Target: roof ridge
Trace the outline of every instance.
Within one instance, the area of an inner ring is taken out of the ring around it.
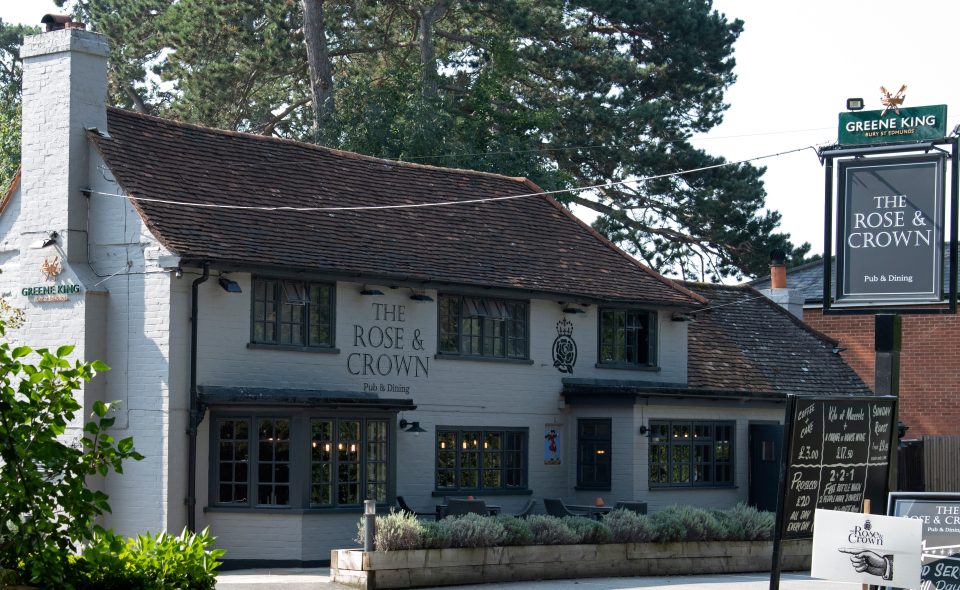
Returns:
[[[619,247],[565,207],[549,194],[542,194],[545,199],[588,231],[603,244],[631,262],[643,271],[668,286],[700,303],[708,305],[709,300],[681,286],[679,282],[668,278],[648,267]],[[534,182],[524,177],[527,186],[542,191]]]
[[[496,173],[470,169],[430,165],[378,157],[351,151],[338,149],[297,140],[217,128],[193,123],[189,123],[115,107],[107,107],[107,110],[125,115],[149,119],[165,124],[197,130],[227,136],[292,145],[308,149],[326,152],[338,156],[377,163],[420,169],[463,173],[507,180],[523,184],[527,177],[516,177]],[[538,191],[544,192],[542,188]]]

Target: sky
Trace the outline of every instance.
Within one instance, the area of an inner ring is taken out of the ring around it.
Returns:
[[[848,97],[864,98],[868,110],[882,109],[880,85],[894,91],[907,84],[905,106],[948,104],[948,131],[960,122],[960,77],[953,72],[955,28],[960,20],[960,0],[808,0],[799,3],[780,0],[714,0],[713,7],[728,18],[744,20],[744,30],[735,44],[737,82],[724,95],[729,106],[722,124],[707,134],[694,137],[694,145],[732,162],[762,157],[754,163],[766,167],[767,208],[782,213],[781,231],[789,233],[794,243],[810,242],[813,254],[823,251],[824,172],[813,148],[836,142],[838,119]],[[39,25],[40,18],[48,12],[60,12],[51,0],[0,0],[0,19],[7,22]]]

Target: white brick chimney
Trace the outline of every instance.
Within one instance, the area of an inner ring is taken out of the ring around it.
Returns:
[[[23,63],[21,192],[23,202],[22,216],[25,246],[39,239],[48,239],[51,232],[58,232],[58,245],[68,262],[86,261],[87,198],[80,191],[87,187],[89,145],[85,135],[86,129],[94,127],[106,131],[107,62],[108,48],[105,36],[77,28],[66,28],[26,37],[21,52]]]

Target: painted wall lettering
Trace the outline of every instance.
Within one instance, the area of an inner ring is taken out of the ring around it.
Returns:
[[[366,325],[354,324],[352,328],[352,347],[361,351],[349,353],[346,362],[348,372],[352,375],[363,376],[427,378],[429,373],[429,356],[416,353],[424,351],[424,345],[420,329],[411,329],[403,325],[406,321],[406,306],[401,304],[371,303],[373,323]],[[385,391],[409,393],[409,388],[401,385],[382,385],[367,383],[363,385],[365,391]]]

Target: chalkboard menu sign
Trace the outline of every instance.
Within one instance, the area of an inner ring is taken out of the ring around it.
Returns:
[[[895,441],[896,396],[870,397],[793,397],[788,408],[788,438],[789,444],[782,499],[782,539],[812,538],[814,510],[818,508],[837,511],[862,512],[863,500],[868,499],[878,508],[885,504],[888,488],[889,457]]]
[[[956,589],[960,590],[960,493],[938,493],[892,492],[888,504],[888,515],[918,519],[922,521],[922,545],[921,588],[916,590]]]

